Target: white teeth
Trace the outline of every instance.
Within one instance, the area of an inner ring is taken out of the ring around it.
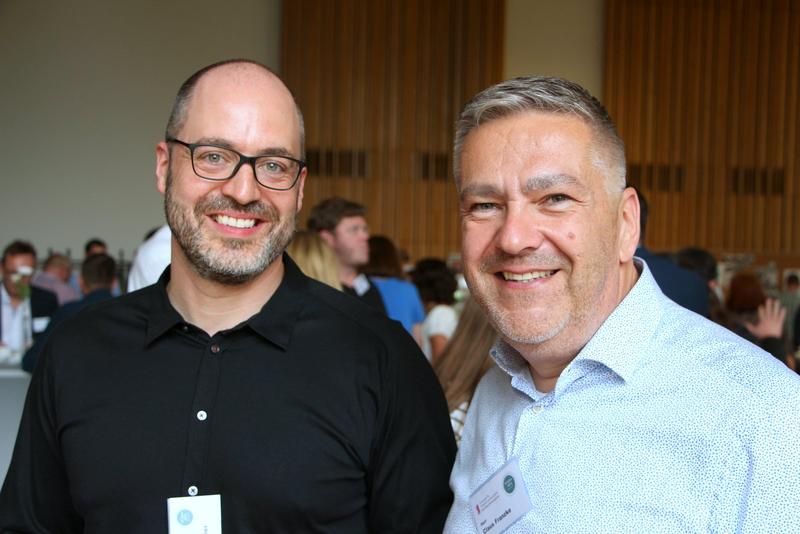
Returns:
[[[515,273],[503,272],[502,274],[505,280],[518,281],[527,281],[535,279],[545,278],[553,275],[557,271],[533,271],[535,272],[521,273]]]
[[[231,217],[224,215],[218,215],[214,218],[217,223],[236,228],[250,228],[254,226],[256,221],[253,219],[239,219]]]

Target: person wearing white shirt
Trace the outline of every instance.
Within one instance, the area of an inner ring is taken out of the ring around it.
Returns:
[[[470,291],[500,335],[490,354],[497,364],[480,382],[468,411],[460,448],[450,479],[455,498],[444,530],[446,534],[501,532],[516,534],[567,532],[800,532],[800,456],[800,378],[770,355],[723,328],[667,299],[644,261],[634,256],[639,237],[639,203],[635,190],[626,184],[624,145],[604,107],[579,85],[559,78],[529,77],[505,81],[478,94],[462,111],[455,136],[454,169],[460,200],[463,262]]]
[[[171,256],[171,239],[172,235],[169,226],[165,224],[160,228],[138,248],[134,261],[128,276],[127,285],[127,291],[130,292],[155,283],[169,264]]]

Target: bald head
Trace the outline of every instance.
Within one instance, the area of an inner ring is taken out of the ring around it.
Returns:
[[[218,62],[200,69],[189,77],[181,86],[176,96],[168,122],[165,137],[170,138],[177,138],[184,125],[191,110],[191,104],[198,89],[215,83],[244,84],[259,80],[272,89],[264,93],[264,98],[271,101],[276,97],[280,99],[288,98],[296,118],[299,135],[299,153],[301,158],[305,159],[304,130],[304,122],[301,112],[289,90],[276,74],[268,67],[255,61],[244,59],[235,59]]]

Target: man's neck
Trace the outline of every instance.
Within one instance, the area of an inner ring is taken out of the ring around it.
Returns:
[[[17,309],[24,301],[24,299],[20,299],[19,297],[13,296],[9,293],[7,291],[4,285],[0,284],[0,291],[2,291],[2,299],[9,303],[13,309]]]
[[[544,393],[552,391],[565,368],[574,360],[583,348],[595,334],[633,287],[638,279],[639,274],[632,260],[621,267],[614,295],[606,309],[599,310],[595,319],[584,324],[581,329],[583,335],[560,336],[536,345],[521,345],[508,343],[517,350],[528,363],[533,381],[537,390]]]
[[[201,277],[189,264],[182,251],[176,251],[173,242],[172,260],[170,271],[170,281],[167,288],[168,296],[171,304],[186,321],[212,336],[218,332],[231,328],[243,322],[259,312],[277,289],[283,277],[284,265],[280,256],[262,273],[251,281],[236,285],[223,284]]]
[[[348,287],[352,287],[355,279],[359,274],[357,269],[353,266],[345,265],[340,264],[340,279],[342,284]]]

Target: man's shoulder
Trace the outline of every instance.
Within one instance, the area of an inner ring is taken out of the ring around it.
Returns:
[[[364,330],[366,335],[375,335],[380,339],[387,335],[400,335],[405,338],[404,331],[395,322],[388,319],[384,313],[360,299],[342,291],[339,291],[310,278],[305,294],[309,300],[309,306],[314,312],[324,316],[326,326],[334,330],[343,328],[352,327]]]
[[[764,407],[800,394],[800,377],[771,355],[759,347],[737,335],[726,328],[677,306],[666,308],[662,323],[663,327],[657,333],[652,349],[668,359],[672,353],[676,373],[691,374],[704,389],[712,394],[724,394]]]
[[[64,306],[64,313],[58,313],[63,320],[52,336],[56,341],[61,341],[65,338],[69,340],[90,340],[94,338],[126,327],[132,329],[141,328],[144,332],[149,314],[152,296],[152,292],[156,290],[154,285],[139,291],[94,302],[84,300],[69,304]]]

